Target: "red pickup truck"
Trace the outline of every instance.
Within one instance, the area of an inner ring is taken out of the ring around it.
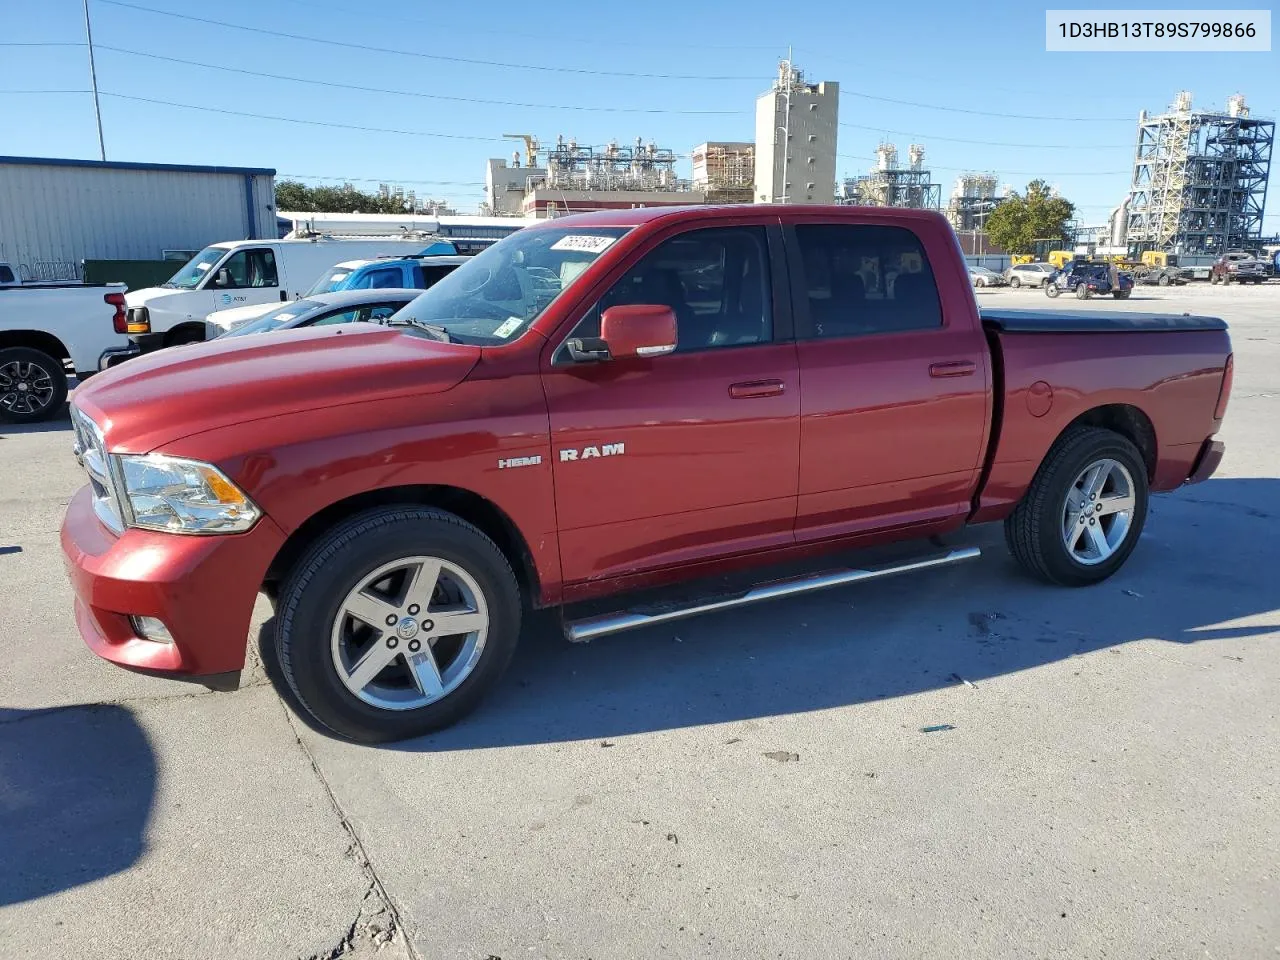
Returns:
[[[1209,317],[977,309],[958,241],[942,216],[908,210],[764,205],[611,211],[547,221],[506,238],[455,271],[382,325],[336,326],[173,348],[98,375],[73,396],[77,452],[91,480],[70,503],[61,533],[81,635],[96,654],[127,667],[229,688],[238,682],[255,595],[264,590],[276,604],[275,641],[284,678],[313,718],[347,738],[379,742],[452,724],[478,702],[510,661],[526,607],[560,609],[569,638],[581,640],[695,613],[966,559],[977,550],[937,545],[963,525],[1003,520],[1010,550],[1033,575],[1067,586],[1086,586],[1114,574],[1138,543],[1150,494],[1207,478],[1218,465],[1233,363],[1226,324]],[[922,543],[920,554],[886,565],[816,573],[709,597],[643,607],[633,592],[828,553],[910,539]],[[582,619],[585,601],[614,609]]]

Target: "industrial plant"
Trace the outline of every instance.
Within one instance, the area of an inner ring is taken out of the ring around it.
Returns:
[[[601,148],[559,135],[548,149],[532,134],[505,134],[525,146],[509,158],[487,161],[485,213],[498,216],[548,217],[589,210],[710,203],[826,203],[935,210],[945,213],[968,254],[994,253],[985,229],[992,212],[1012,193],[993,171],[962,172],[944,203],[943,189],[927,163],[924,143],[910,143],[902,157],[896,143],[880,142],[867,173],[836,178],[840,85],[829,81],[811,83],[790,59],[781,61],[772,84],[755,102],[755,141],[707,140],[685,154],[637,136],[626,146],[614,140]],[[1061,242],[1136,257],[1147,251],[1204,256],[1259,244],[1275,127],[1273,120],[1252,117],[1243,95],[1231,96],[1224,112],[1192,109],[1191,93],[1182,92],[1164,115],[1139,114],[1131,188],[1106,221],[1082,228],[1073,220]],[[693,176],[685,180],[677,168],[690,159]]]
[[[940,208],[941,186],[933,182],[930,171],[924,167],[924,147],[918,144],[911,144],[908,151],[908,163],[904,166],[900,164],[896,145],[882,142],[877,148],[877,162],[867,175],[845,179],[841,187],[839,203],[935,210]]]
[[[1275,130],[1274,121],[1252,118],[1243,95],[1229,97],[1225,112],[1193,110],[1191,92],[1179,92],[1169,112],[1156,116],[1140,115],[1131,187],[1124,216],[1126,242],[1136,251],[1154,250],[1190,254],[1217,254],[1256,243],[1261,239],[1263,211]]]

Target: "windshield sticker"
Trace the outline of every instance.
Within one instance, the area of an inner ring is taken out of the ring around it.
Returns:
[[[505,339],[517,330],[523,322],[521,317],[511,316],[494,330],[493,335],[498,338]]]
[[[212,267],[212,263],[197,263],[193,265],[195,269],[202,271],[207,271]]]
[[[550,250],[562,250],[598,254],[602,252],[615,242],[617,238],[606,236],[576,235],[568,235],[558,240],[551,246]]]
[[[275,314],[273,320],[278,323],[287,321],[295,318],[298,314],[287,312]]]

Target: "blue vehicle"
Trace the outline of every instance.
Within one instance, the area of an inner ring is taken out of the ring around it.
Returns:
[[[1047,297],[1054,298],[1064,292],[1073,292],[1078,299],[1086,299],[1096,294],[1104,295],[1109,294],[1116,299],[1129,299],[1135,282],[1131,274],[1115,270],[1113,279],[1113,266],[1109,264],[1084,261],[1071,261],[1056,272],[1044,283]]]
[[[426,253],[403,257],[386,257],[342,262],[326,271],[306,293],[307,297],[338,291],[370,289],[427,289],[471,258],[455,254],[442,255],[430,252],[432,247]]]

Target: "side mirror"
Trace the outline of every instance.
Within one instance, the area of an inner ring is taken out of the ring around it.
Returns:
[[[224,268],[217,270],[214,280],[214,286],[221,288],[229,286],[230,282],[230,276],[228,271]]]
[[[675,350],[678,342],[677,324],[674,312],[668,305],[616,305],[604,311],[601,322],[601,339],[606,345],[610,356],[615,359],[658,356],[671,353]]]

